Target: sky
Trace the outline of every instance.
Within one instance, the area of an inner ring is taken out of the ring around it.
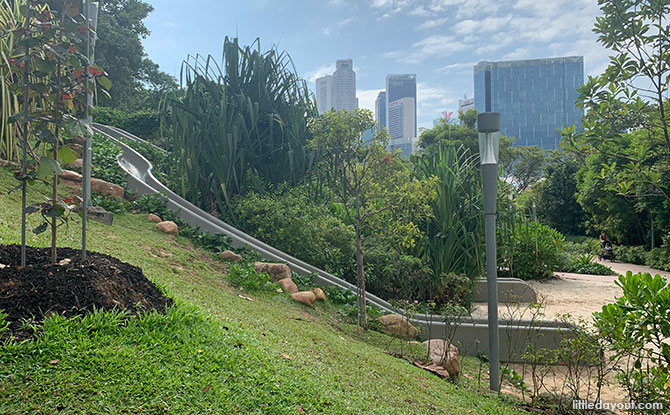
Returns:
[[[290,55],[300,76],[306,80],[313,92],[315,78],[334,72],[336,59],[353,59],[356,76],[359,107],[374,110],[374,101],[379,91],[384,89],[386,75],[390,73],[412,73],[417,75],[418,127],[430,128],[443,111],[457,111],[459,98],[474,96],[473,67],[477,62],[571,56],[584,56],[585,76],[601,74],[607,66],[609,52],[599,45],[592,28],[599,11],[597,0],[277,0],[146,0],[155,8],[145,21],[151,33],[143,42],[148,56],[164,71],[178,78],[182,62],[189,54],[211,55],[220,60],[224,38],[238,36],[241,44],[247,45],[259,37],[264,50],[274,46]]]

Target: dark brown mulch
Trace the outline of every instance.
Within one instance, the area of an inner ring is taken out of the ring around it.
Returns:
[[[163,312],[172,304],[172,299],[164,296],[151,281],[144,276],[141,269],[104,254],[88,252],[86,261],[81,259],[79,250],[68,248],[58,248],[58,262],[70,258],[69,264],[59,265],[50,265],[50,249],[27,247],[27,267],[20,267],[20,245],[0,245],[0,263],[6,266],[0,270],[0,310],[4,310],[10,323],[10,330],[16,338],[24,338],[26,333],[21,333],[20,327],[25,319],[41,320],[44,315],[55,313],[67,316],[81,315],[94,309],[110,310],[114,309],[123,310],[133,315],[152,310]]]

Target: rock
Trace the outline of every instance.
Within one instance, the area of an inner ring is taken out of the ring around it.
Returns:
[[[459,355],[459,351],[457,347],[452,344],[447,340],[437,339],[426,340],[423,344],[429,349],[429,357],[432,363],[442,367],[446,370],[451,378],[455,378],[459,376],[460,372],[458,357]]]
[[[293,277],[290,269],[287,264],[273,263],[255,262],[254,265],[256,272],[264,272],[268,274],[273,282],[276,282],[283,279]]]
[[[124,191],[123,187],[115,184],[109,183],[103,180],[95,178],[91,178],[91,191],[116,198],[124,198]]]
[[[377,320],[382,326],[383,330],[387,333],[396,336],[414,338],[418,333],[418,329],[411,324],[405,317],[395,314],[390,314],[379,317]]]
[[[178,225],[171,221],[164,221],[159,223],[158,224],[157,222],[156,227],[158,230],[168,234],[174,235],[178,235]]]
[[[103,208],[98,206],[90,206],[87,210],[87,217],[92,220],[107,225],[112,225],[114,217],[113,213],[107,211]]]
[[[313,307],[313,305],[316,300],[315,294],[311,291],[301,291],[303,292],[298,292],[291,294],[291,298],[296,301],[308,306]]]
[[[155,223],[159,223],[162,222],[162,219],[158,216],[152,213],[151,212],[148,216],[148,220]]]
[[[277,283],[286,291],[292,294],[294,293],[298,293],[299,291],[297,285],[293,282],[291,278],[284,278],[286,279],[279,280]]]
[[[219,256],[222,260],[236,262],[240,262],[243,258],[238,254],[229,250],[228,250],[221,252]]]
[[[85,139],[83,137],[79,136],[73,136],[70,141],[75,144],[82,145],[85,143]]]
[[[326,301],[326,296],[323,290],[322,289],[317,287],[317,288],[312,289],[312,292],[315,294],[316,300]]]
[[[80,144],[72,143],[67,146],[71,149],[77,154],[78,158],[81,159],[83,155],[83,146]]]
[[[59,176],[60,179],[69,181],[70,182],[82,182],[82,175],[74,171],[68,170],[63,170],[63,171]]]

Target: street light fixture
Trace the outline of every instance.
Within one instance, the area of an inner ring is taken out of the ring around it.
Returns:
[[[496,208],[500,125],[501,115],[495,112],[478,113],[477,121],[479,141],[485,220],[486,254],[486,262],[488,302],[489,352],[490,380],[490,389],[497,392],[500,390],[499,377],[499,342],[498,319],[497,270],[496,245]]]

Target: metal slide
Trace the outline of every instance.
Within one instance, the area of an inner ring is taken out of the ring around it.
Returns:
[[[355,293],[355,286],[343,280],[274,248],[250,236],[193,205],[166,187],[153,176],[151,163],[145,157],[120,140],[145,141],[118,128],[94,123],[93,130],[116,141],[123,151],[117,161],[128,176],[128,185],[140,195],[160,193],[167,197],[168,208],[176,212],[180,218],[190,225],[212,234],[223,233],[229,237],[235,247],[247,247],[259,252],[263,259],[287,263],[293,271],[305,275],[314,274],[314,283],[323,286],[334,285]],[[518,361],[527,344],[532,343],[544,348],[556,348],[568,326],[557,321],[500,321],[499,331],[500,343],[500,357],[502,361]],[[423,338],[450,338],[453,343],[458,344],[461,352],[475,356],[480,350],[488,354],[488,328],[486,319],[469,317],[461,318],[454,332],[454,323],[445,323],[443,316],[435,315],[415,314],[409,319],[413,324],[421,327]],[[501,279],[499,281],[499,290],[502,300],[507,294],[505,288],[517,289],[521,296],[529,301],[534,301],[535,293],[527,290],[514,279]],[[402,314],[402,310],[398,310],[386,301],[367,292],[367,300],[369,304],[387,312]]]

